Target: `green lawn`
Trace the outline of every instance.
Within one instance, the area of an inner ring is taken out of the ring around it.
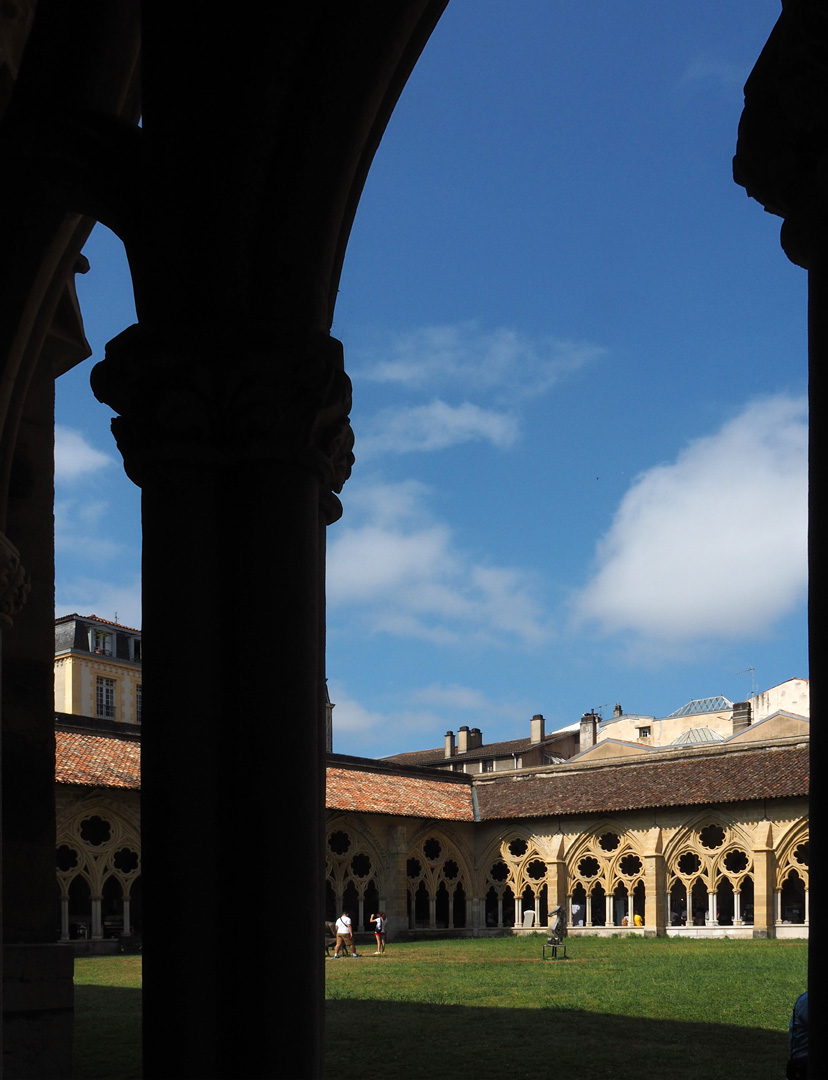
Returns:
[[[73,1059],[73,1080],[138,1080],[141,1076],[141,957],[132,955],[75,958],[75,1013]]]
[[[541,962],[541,936],[391,944],[385,957],[327,960],[327,1080],[418,1080],[452,1071],[454,1076],[488,1080],[576,1076],[581,1080],[756,1080],[780,1080],[787,1056],[787,1024],[794,999],[805,986],[807,948],[804,942],[604,938],[570,938],[568,960]],[[126,1080],[139,1077],[141,957],[108,957],[76,960],[75,1080]]]

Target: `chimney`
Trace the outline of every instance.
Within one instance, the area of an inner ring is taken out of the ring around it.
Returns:
[[[543,741],[545,737],[545,720],[542,714],[535,714],[530,721],[530,743],[534,745]]]
[[[469,729],[467,725],[463,725],[458,729],[457,738],[457,753],[462,754],[468,752],[469,748]]]
[[[732,717],[733,735],[737,734],[744,730],[751,725],[752,720],[751,705],[750,701],[734,703]]]
[[[469,733],[469,749],[478,749],[482,744],[482,733],[480,729],[475,727]]]
[[[597,741],[597,726],[598,718],[593,709],[591,712],[583,714],[580,722],[580,737],[579,750],[583,751],[595,745]]]
[[[619,719],[623,715],[623,711],[620,703],[616,703],[613,712],[613,719]]]
[[[445,753],[444,755],[447,759],[455,756],[455,740],[453,731],[449,730],[445,736]]]

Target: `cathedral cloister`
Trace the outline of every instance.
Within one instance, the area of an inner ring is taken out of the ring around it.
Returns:
[[[714,799],[671,804],[662,792],[641,806],[627,780],[646,764],[626,763],[606,790],[579,803],[587,771],[433,783],[424,814],[415,778],[395,785],[416,800],[382,809],[370,771],[329,765],[326,803],[325,712],[325,537],[353,463],[349,383],[342,346],[330,333],[349,233],[370,165],[403,88],[447,0],[303,0],[214,14],[147,0],[17,0],[0,6],[0,631],[2,635],[3,1055],[7,1077],[68,1077],[72,1066],[72,953],[55,939],[55,845],[63,854],[64,895],[86,887],[104,919],[107,879],[131,897],[137,837],[99,810],[72,809],[56,832],[54,716],[54,382],[89,354],[74,287],[84,244],[97,221],[122,240],[130,263],[138,321],[114,337],[92,375],[93,392],[118,414],[111,428],[127,474],[142,490],[144,703],[147,715],[173,715],[179,723],[147,728],[142,741],[143,1059],[147,1078],[321,1077],[325,961],[314,933],[260,934],[254,951],[216,928],[236,927],[243,900],[237,884],[255,867],[256,891],[268,904],[285,895],[285,859],[261,857],[291,822],[290,879],[301,888],[303,925],[322,927],[328,900],[369,906],[374,897],[415,934],[462,922],[472,931],[518,925],[530,904],[539,916],[562,897],[591,933],[643,911],[645,931],[705,912],[707,929],[745,930],[775,932],[795,917],[809,921],[811,972],[821,972],[824,933],[809,897],[809,866],[823,866],[818,827],[810,850],[801,785],[805,752],[795,746],[721,755],[760,770],[724,767]],[[816,0],[788,0],[748,83],[735,162],[736,181],[781,223],[784,254],[808,271],[812,417],[819,421],[825,376],[828,299],[826,14]],[[817,421],[811,425],[811,588],[813,714],[821,718],[823,435]],[[166,648],[169,612],[184,613],[193,625],[244,625],[245,635],[229,635],[215,679],[192,679],[205,660],[197,637]],[[291,754],[303,766],[272,772],[285,747],[280,726],[259,722],[272,705],[274,685],[291,724]],[[183,853],[198,839],[211,854],[214,872],[200,877]],[[244,637],[277,641],[265,664],[250,664]],[[822,1033],[815,1027],[811,1044],[812,1075],[821,1077]],[[171,933],[172,908],[186,908],[186,933]],[[821,1016],[823,989],[812,975],[810,1008]],[[816,827],[824,818],[819,788],[809,814]],[[685,766],[664,763],[664,791]],[[809,745],[818,764],[823,744],[818,725]],[[604,763],[588,774],[607,780],[614,765]]]

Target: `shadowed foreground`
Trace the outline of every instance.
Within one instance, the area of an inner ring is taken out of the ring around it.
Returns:
[[[752,1028],[645,1019],[569,1010],[475,1008],[414,1003],[335,1000],[327,1004],[327,1080],[378,1080],[393,1076],[401,1080],[429,1080],[436,1075],[472,1076],[477,1080],[501,1080],[505,1075],[517,1080],[549,1076],[576,1076],[583,1080],[698,1080],[699,1075],[718,1080],[777,1080],[784,1075],[788,1040],[783,1033]]]

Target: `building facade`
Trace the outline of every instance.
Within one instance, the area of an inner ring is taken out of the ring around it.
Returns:
[[[546,929],[550,911],[562,906],[572,935],[632,933],[679,936],[806,937],[810,926],[809,721],[781,711],[722,740],[706,744],[685,743],[661,749],[605,739],[565,762],[496,773],[467,773],[329,754],[327,766],[325,873],[325,916],[332,921],[341,910],[350,910],[358,933],[371,933],[370,916],[379,909],[388,912],[390,939],[441,934],[476,936]],[[140,728],[107,720],[61,715],[57,719],[57,868],[60,939],[102,948],[140,939],[143,916],[140,816]]]
[[[140,793],[140,729],[113,721],[61,714],[56,717],[56,858],[58,891],[57,936],[61,942],[89,943],[88,948],[97,949],[96,943],[109,942],[112,948],[137,948],[142,935],[142,912]]]
[[[327,790],[326,915],[349,909],[360,932],[370,932],[369,918],[377,908],[387,911],[391,936],[445,933],[480,935],[546,927],[550,910],[562,905],[573,934],[640,933],[650,935],[754,937],[805,937],[809,928],[808,720],[780,712],[751,729],[710,745],[687,744],[658,751],[605,741],[564,763],[497,774],[464,774],[343,758],[329,761]]]
[[[55,712],[132,724],[142,723],[141,632],[94,616],[71,614],[55,620]]]

